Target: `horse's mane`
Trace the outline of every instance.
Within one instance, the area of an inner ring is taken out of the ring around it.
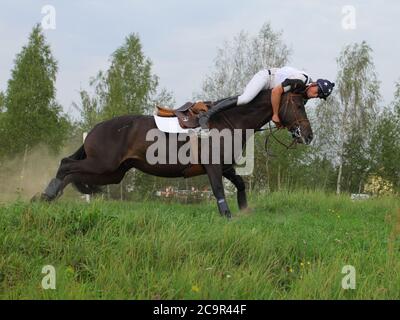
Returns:
[[[238,105],[219,112],[215,116],[215,120],[217,121],[219,115],[225,116],[227,120],[231,122],[231,126],[238,121],[241,122],[243,118],[244,123],[248,126],[250,122],[254,124],[254,128],[258,128],[265,119],[270,113],[272,116],[272,106],[270,100],[271,89],[267,89],[261,91],[254,99],[247,104]],[[237,98],[237,96],[233,96],[230,98]],[[242,124],[236,123],[240,126]],[[214,102],[218,104],[218,101]]]

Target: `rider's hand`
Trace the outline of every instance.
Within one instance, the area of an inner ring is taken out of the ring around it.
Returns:
[[[281,122],[280,121],[279,116],[275,114],[275,115],[272,116],[272,120],[275,124],[277,128],[281,128],[282,126]]]

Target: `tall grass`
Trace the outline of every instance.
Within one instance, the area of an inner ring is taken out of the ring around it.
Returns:
[[[302,192],[293,193],[281,192],[251,198],[249,202],[255,210],[250,215],[238,214],[234,198],[229,201],[236,217],[231,222],[219,217],[214,202],[189,205],[149,201],[138,203],[93,201],[89,204],[69,201],[46,204],[17,202],[0,206],[0,298],[5,299],[400,299],[400,233],[399,198],[384,198],[353,202],[345,196],[339,197],[320,193]],[[53,265],[56,270],[56,290],[43,290],[41,268],[46,265]],[[356,290],[342,289],[342,269],[346,264],[356,267]]]

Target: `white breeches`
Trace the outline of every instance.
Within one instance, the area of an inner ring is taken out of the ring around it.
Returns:
[[[239,96],[238,99],[237,105],[241,105],[246,104],[253,100],[258,94],[261,90],[266,89],[268,89],[270,86],[271,77],[270,76],[267,69],[264,69],[255,74],[248,84],[247,85],[242,95]]]

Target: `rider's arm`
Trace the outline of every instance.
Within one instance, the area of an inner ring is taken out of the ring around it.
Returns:
[[[274,115],[278,116],[279,112],[279,108],[282,94],[283,94],[284,90],[282,85],[280,84],[273,88],[271,94],[271,101]]]
[[[283,82],[272,89],[271,96],[271,102],[273,111],[273,115],[272,119],[278,126],[280,122],[279,115],[279,110],[281,99],[282,94],[286,92],[302,92],[307,88],[303,79],[295,78],[289,78]],[[304,75],[300,75],[304,78],[305,80]]]

